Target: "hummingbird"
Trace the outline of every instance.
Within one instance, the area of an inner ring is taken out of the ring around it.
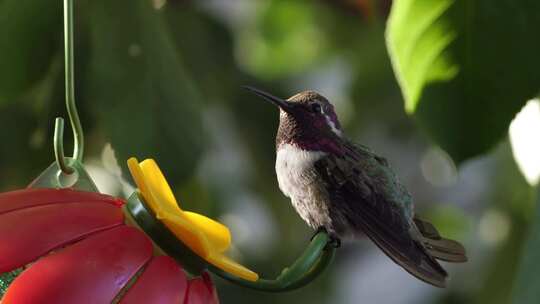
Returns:
[[[455,262],[465,262],[467,259],[464,247],[456,241],[443,238],[432,224],[416,216],[412,197],[392,169],[388,161],[363,145],[355,144],[345,136],[333,106],[326,98],[314,91],[301,92],[285,100],[253,87],[245,86],[246,89],[279,107],[279,125],[276,138],[276,161],[275,166],[279,188],[290,200],[297,213],[311,228],[326,231],[337,246],[344,240],[353,240],[367,237],[391,259],[408,272],[419,279],[437,287],[445,287],[448,274],[438,261]]]

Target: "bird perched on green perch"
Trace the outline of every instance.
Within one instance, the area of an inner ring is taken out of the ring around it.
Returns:
[[[279,187],[284,194],[291,199],[292,204],[303,220],[312,228],[326,230],[338,246],[341,239],[358,239],[365,235],[371,239],[385,254],[411,274],[423,281],[438,287],[444,287],[448,275],[437,260],[452,262],[463,262],[467,260],[464,247],[458,242],[441,237],[433,225],[415,216],[413,201],[407,190],[400,182],[386,160],[364,146],[355,144],[344,135],[333,106],[326,98],[313,91],[301,92],[285,100],[251,87],[245,87],[280,108],[280,121],[276,139],[276,170]]]

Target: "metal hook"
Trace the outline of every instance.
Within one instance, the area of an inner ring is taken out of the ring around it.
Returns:
[[[62,117],[57,117],[55,121],[54,140],[54,149],[56,162],[59,168],[66,174],[73,174],[73,168],[67,165],[65,161],[63,142],[64,121]]]
[[[65,93],[67,111],[73,131],[74,139],[74,144],[73,159],[80,162],[83,157],[84,145],[83,141],[84,137],[82,128],[75,103],[74,84],[74,74],[73,19],[73,0],[64,0],[64,42],[65,64],[65,85],[66,95]],[[63,146],[63,131],[64,123],[62,118],[58,117],[55,122],[54,143],[55,158],[58,166],[64,174],[70,174],[75,170],[65,162],[65,156]]]

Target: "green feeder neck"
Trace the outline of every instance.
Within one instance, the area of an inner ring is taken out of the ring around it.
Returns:
[[[206,261],[196,254],[188,247],[183,243],[178,240],[174,234],[170,232],[164,224],[157,220],[155,215],[151,209],[144,202],[138,191],[135,191],[129,198],[125,207],[128,214],[134,221],[153,241],[162,251],[176,260],[191,274],[196,276],[201,274],[206,268]]]
[[[130,196],[126,205],[126,210],[135,223],[148,234],[159,248],[170,256],[177,260],[187,270],[194,275],[199,275],[203,270],[207,269],[217,275],[235,284],[249,288],[263,291],[274,292],[282,292],[297,289],[306,285],[320,275],[333,259],[335,252],[335,248],[329,245],[330,237],[324,232],[319,232],[312,240],[301,256],[289,267],[284,269],[276,279],[259,279],[253,282],[246,280],[235,275],[224,271],[210,264],[195,253],[175,236],[164,224],[157,220],[154,214],[144,201],[137,191]]]

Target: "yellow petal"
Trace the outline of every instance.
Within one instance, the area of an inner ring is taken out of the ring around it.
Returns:
[[[146,159],[139,165],[145,176],[145,180],[148,184],[148,188],[160,203],[160,205],[170,212],[180,212],[181,210],[177,203],[177,202],[171,189],[163,174],[156,163],[153,159]]]
[[[154,160],[148,159],[139,164],[135,158],[128,159],[128,167],[144,199],[159,220],[181,241],[198,255],[210,263],[223,270],[238,276],[247,280],[254,281],[258,280],[258,275],[241,265],[235,262],[223,254],[229,247],[231,243],[231,235],[229,229],[222,224],[209,218],[199,214],[191,212],[184,212],[179,206],[163,174]]]
[[[258,281],[258,274],[252,271],[232,260],[228,257],[222,254],[217,253],[213,251],[207,259],[210,263],[223,270],[226,272],[230,273],[247,280],[252,281]]]
[[[159,215],[159,220],[161,220],[173,234],[198,255],[205,259],[210,255],[213,246],[211,246],[210,242],[206,237],[203,232],[196,227],[188,220],[182,216],[165,212]]]
[[[139,190],[145,201],[149,205],[152,210],[156,210],[159,209],[158,206],[151,195],[146,182],[145,176],[142,170],[139,165],[138,160],[132,156],[127,162],[129,170]]]
[[[231,243],[231,234],[229,230],[226,226],[203,215],[191,212],[185,211],[184,215],[188,220],[192,222],[194,226],[201,231],[206,235],[210,242],[212,247],[219,252],[223,252],[228,249]]]

